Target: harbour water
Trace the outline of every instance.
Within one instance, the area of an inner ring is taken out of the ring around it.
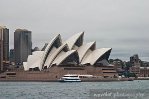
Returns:
[[[133,81],[115,82],[79,82],[69,83],[51,82],[0,82],[0,99],[89,99],[90,97],[90,90],[92,89],[96,89],[100,90],[105,89],[140,89],[138,90],[147,89],[148,91],[149,87],[149,80],[135,80],[137,81]]]

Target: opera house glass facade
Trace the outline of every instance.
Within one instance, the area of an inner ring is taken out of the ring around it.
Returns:
[[[111,65],[108,63],[108,59],[111,52],[112,48],[101,48],[97,49],[96,46],[96,42],[90,42],[85,44],[83,43],[84,37],[84,32],[82,32],[74,35],[67,40],[66,41],[62,41],[61,36],[60,34],[56,35],[45,47],[44,50],[38,51],[34,51],[31,56],[30,54],[28,57],[27,62],[23,62],[24,70],[27,71],[31,69],[36,70],[41,70],[49,68],[53,66],[81,66],[92,65],[90,66],[98,65],[102,65],[106,66]]]

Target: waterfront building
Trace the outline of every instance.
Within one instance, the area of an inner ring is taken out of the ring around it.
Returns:
[[[140,67],[141,63],[140,65],[141,61],[139,58],[138,54],[136,54],[130,57],[130,62],[132,66]]]
[[[6,70],[8,65],[9,65],[9,29],[8,29],[4,26],[0,26],[0,71],[2,71]]]
[[[82,32],[76,34],[67,40],[63,42],[62,43],[61,35],[59,34],[52,39],[49,43],[45,45],[44,49],[40,51],[35,51],[34,50],[33,55],[29,55],[27,60],[28,61],[23,63],[24,69],[25,70],[41,70],[45,69],[50,68],[53,66],[110,66],[109,62],[108,64],[108,59],[110,55],[112,48],[104,48],[96,49],[96,43],[95,41],[88,43],[84,44],[83,42],[84,38],[84,32]]]
[[[149,77],[149,67],[140,67],[140,72],[139,77]]]
[[[28,54],[29,55],[31,55],[32,47],[32,38],[31,31],[29,31],[25,29],[16,29],[14,33],[14,45],[15,59],[15,63],[18,67],[19,66],[23,64],[23,62],[27,61]]]
[[[136,54],[130,57],[130,61],[131,67],[129,69],[130,72],[133,73],[135,73],[138,77],[140,73],[141,60],[140,60],[138,55]]]
[[[33,49],[36,50],[32,53],[33,54],[28,56],[27,61],[23,63],[24,71],[23,68],[10,68],[9,71],[4,73],[0,75],[0,80],[8,80],[27,81],[56,81],[62,77],[64,75],[68,74],[73,74],[82,75],[81,77],[82,81],[90,81],[113,80],[117,80],[118,75],[113,65],[109,64],[108,59],[110,55],[112,48],[96,48],[96,43],[95,41],[87,43],[84,43],[84,32],[82,32],[76,34],[69,39],[65,41],[62,41],[61,36],[60,34],[56,35],[47,45],[46,43],[44,47],[41,51],[37,48]],[[93,77],[89,78],[86,78],[85,74],[86,75],[90,75]],[[13,65],[10,66],[14,67]]]
[[[139,76],[142,77],[149,77],[149,62],[141,61],[140,73]]]

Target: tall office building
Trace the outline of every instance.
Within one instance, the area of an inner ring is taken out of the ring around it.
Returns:
[[[31,31],[29,31],[25,29],[16,29],[14,33],[14,47],[15,59],[15,63],[18,67],[19,66],[23,64],[23,62],[27,61],[28,54],[29,55],[31,55],[32,45],[32,40]]]
[[[6,70],[7,66],[8,64],[9,66],[9,29],[8,29],[4,26],[0,26],[0,71],[2,71]]]
[[[13,63],[15,58],[14,55],[15,55],[14,50],[15,49],[10,49],[10,56],[9,57],[10,63]]]

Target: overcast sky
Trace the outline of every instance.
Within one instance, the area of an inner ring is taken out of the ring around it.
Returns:
[[[0,25],[6,25],[10,30],[10,48],[13,48],[13,37],[15,29],[20,28],[27,29],[32,31],[33,47],[37,46],[41,48],[45,43],[50,41],[52,37],[59,33],[61,34],[64,40],[68,38],[74,34],[85,30],[85,36],[84,38],[85,42],[97,41],[96,43],[98,48],[109,47],[113,48],[110,58],[118,58],[126,60],[129,60],[129,57],[134,54],[139,54],[140,59],[149,61],[149,4],[149,0],[0,0]]]

